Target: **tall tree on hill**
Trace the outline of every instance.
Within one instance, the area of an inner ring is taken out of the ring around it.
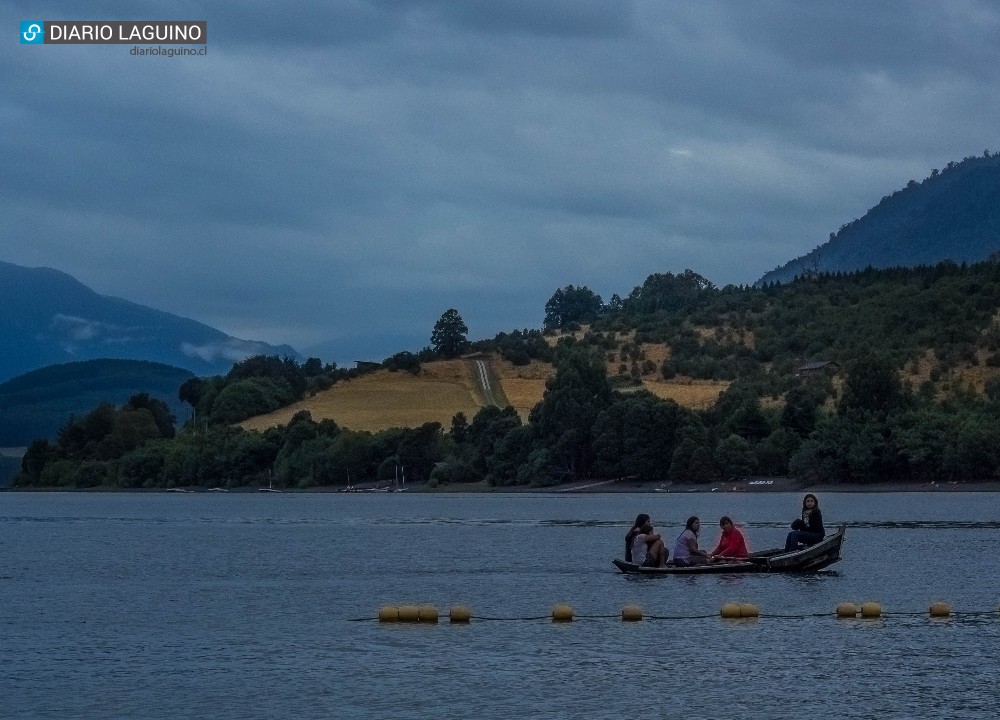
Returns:
[[[467,334],[469,329],[455,308],[447,310],[435,324],[431,336],[431,344],[437,353],[446,358],[453,358],[459,356],[468,346]]]
[[[714,293],[717,289],[710,281],[694,271],[688,269],[678,276],[671,273],[658,273],[648,276],[642,286],[636,287],[623,302],[624,310],[630,314],[651,314],[661,311],[674,311],[689,306],[708,293]]]
[[[577,322],[582,323],[593,322],[604,307],[601,297],[585,286],[576,287],[569,285],[564,288],[557,290],[546,303],[544,325],[545,329],[553,329],[563,327],[570,323]]]

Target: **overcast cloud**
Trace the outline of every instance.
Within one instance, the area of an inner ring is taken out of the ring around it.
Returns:
[[[343,363],[427,346],[432,325],[450,306],[459,310],[475,339],[542,323],[545,300],[568,283],[623,296],[653,272],[697,271],[718,285],[751,283],[768,270],[808,251],[891,192],[953,160],[995,149],[1000,103],[1000,5],[966,0],[877,2],[597,2],[593,0],[378,0],[212,3],[193,2],[65,3],[42,1],[0,3],[7,40],[0,45],[0,261],[62,269],[96,290],[204,322],[238,337],[284,344]],[[19,20],[207,19],[207,57],[131,57],[127,45],[34,46],[17,43]]]

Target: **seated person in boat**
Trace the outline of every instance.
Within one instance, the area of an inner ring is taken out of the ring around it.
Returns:
[[[813,545],[823,540],[825,533],[822,516],[816,496],[810,493],[804,496],[801,517],[792,522],[792,531],[788,533],[786,539],[785,550],[790,551],[798,549],[800,545]]]
[[[660,535],[654,531],[652,525],[647,522],[639,530],[633,540],[631,552],[632,562],[645,567],[665,567],[667,558],[667,551]]]
[[[698,535],[700,531],[700,521],[698,517],[692,516],[687,520],[685,529],[677,539],[673,555],[673,564],[679,566],[688,566],[707,563],[709,559],[709,552],[698,548]]]
[[[728,516],[724,516],[719,520],[722,533],[716,548],[710,554],[711,561],[729,561],[748,558],[749,552],[745,537]]]
[[[640,534],[640,529],[646,524],[651,522],[650,515],[641,512],[636,518],[634,523],[625,536],[625,558],[626,562],[633,562],[632,551],[632,545],[636,535]]]

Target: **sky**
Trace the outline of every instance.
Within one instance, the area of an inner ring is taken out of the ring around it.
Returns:
[[[889,194],[951,162],[1000,147],[1000,3],[969,0],[802,1],[356,0],[208,2],[0,2],[6,41],[0,44],[0,261],[61,269],[95,290],[203,322],[237,337],[282,344],[342,365],[428,346],[434,322],[450,307],[459,310],[474,341],[515,329],[541,327],[546,302],[560,287],[585,285],[605,298],[627,294],[650,274],[694,270],[717,285],[744,284],[827,241],[829,235]],[[193,57],[132,56],[129,45],[25,45],[19,43],[20,20],[206,20],[207,55]]]

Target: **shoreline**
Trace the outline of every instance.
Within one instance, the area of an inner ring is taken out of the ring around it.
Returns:
[[[857,483],[834,484],[826,483],[807,484],[786,478],[767,479],[711,484],[648,483],[613,480],[584,482],[545,487],[501,486],[496,488],[483,482],[445,485],[430,487],[426,484],[416,484],[406,487],[405,492],[417,494],[484,494],[495,493],[590,494],[631,493],[635,494],[740,493],[861,493],[1000,492],[1000,481],[905,482]],[[331,486],[307,488],[276,488],[272,491],[262,487],[214,488],[191,487],[179,488],[121,488],[101,486],[89,488],[48,487],[1,487],[0,493],[11,492],[129,493],[228,494],[286,493],[291,494],[320,493],[368,494],[378,492],[369,486],[348,491],[344,486]]]

